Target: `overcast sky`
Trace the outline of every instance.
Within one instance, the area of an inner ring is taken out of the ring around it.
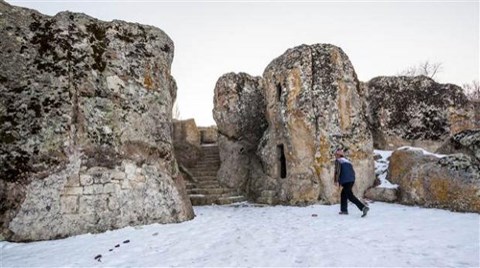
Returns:
[[[182,119],[195,118],[197,125],[204,126],[214,124],[212,115],[214,86],[220,75],[229,72],[246,72],[252,75],[261,75],[269,62],[283,53],[289,48],[303,44],[330,43],[340,47],[348,54],[360,80],[366,81],[378,75],[394,75],[406,68],[424,61],[442,62],[443,68],[436,81],[461,85],[479,79],[479,1],[447,2],[375,1],[351,2],[316,1],[300,2],[264,2],[214,1],[207,2],[149,1],[9,1],[12,4],[35,9],[51,16],[62,10],[78,11],[103,20],[118,19],[152,25],[164,30],[175,42],[175,54],[171,72],[178,84],[177,100]]]

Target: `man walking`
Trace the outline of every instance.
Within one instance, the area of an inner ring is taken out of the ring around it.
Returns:
[[[334,180],[337,186],[340,185],[342,186],[341,197],[341,210],[338,214],[344,215],[348,215],[347,199],[354,203],[362,213],[362,217],[366,216],[370,208],[364,204],[355,197],[352,191],[353,186],[355,181],[355,172],[351,163],[348,159],[344,157],[344,153],[342,149],[337,149],[335,153],[335,171]]]

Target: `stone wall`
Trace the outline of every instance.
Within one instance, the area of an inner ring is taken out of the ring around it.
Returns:
[[[250,187],[258,202],[297,204],[313,203],[319,200],[324,203],[333,203],[338,201],[338,193],[333,181],[334,163],[333,151],[340,146],[348,151],[348,156],[353,162],[357,175],[354,191],[361,196],[366,189],[372,185],[375,179],[373,163],[373,151],[371,134],[368,130],[360,95],[360,86],[352,65],[347,56],[340,48],[327,44],[317,44],[309,46],[304,45],[288,50],[269,64],[263,75],[265,82],[266,116],[268,123],[268,128],[263,135],[258,148],[258,154],[261,160],[261,166],[252,178]]]
[[[366,100],[369,123],[373,136],[375,148],[391,150],[406,145],[424,148],[434,152],[448,137],[463,130],[474,128],[474,106],[467,98],[460,87],[452,84],[440,84],[425,76],[410,77],[406,76],[398,77],[377,77],[370,80],[366,85]]]
[[[194,119],[189,119],[185,120],[174,120],[173,125],[173,136],[174,142],[185,142],[189,143],[193,145],[200,146],[201,140],[201,134],[198,127],[197,126]]]
[[[201,135],[199,129],[198,129],[194,119],[188,119],[186,120],[175,120],[173,123],[173,140],[175,151],[175,156],[178,162],[185,167],[193,167],[201,157],[201,150],[200,146],[201,142]]]
[[[201,137],[201,143],[204,144],[208,144],[217,143],[218,141],[218,130],[216,126],[210,126],[208,127],[199,127],[199,129]]]
[[[1,0],[0,5],[0,122],[0,223],[1,233],[7,240],[20,241],[51,239],[89,232],[97,232],[139,224],[179,222],[191,219],[194,215],[174,158],[171,128],[171,108],[176,95],[176,84],[170,72],[174,49],[173,41],[162,31],[153,27],[119,21],[103,22],[79,13],[62,12],[53,17],[46,16],[32,10],[10,6]]]

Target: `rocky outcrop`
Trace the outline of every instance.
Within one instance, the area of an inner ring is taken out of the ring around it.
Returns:
[[[458,133],[449,138],[437,151],[437,153],[444,154],[451,154],[462,153],[469,156],[473,162],[480,166],[480,129],[476,129],[474,130],[466,130]]]
[[[162,31],[153,27],[119,21],[107,22],[99,21],[83,14],[63,12],[51,18],[35,11],[11,6],[1,0],[0,5],[0,147],[0,225],[2,235],[8,240],[21,241],[50,239],[90,232],[97,232],[138,224],[179,222],[191,219],[194,215],[174,158],[171,130],[171,110],[176,93],[176,84],[170,73],[174,48],[172,40]]]
[[[479,165],[475,164],[470,157],[464,154],[457,154],[441,156],[428,153],[421,149],[408,147],[403,147],[393,152],[391,156],[387,180],[399,185],[399,202],[404,204],[449,209],[449,210],[467,212],[480,212],[480,169]]]
[[[433,151],[437,149],[446,138],[463,130],[473,128],[474,114],[473,105],[468,100],[460,87],[450,84],[440,84],[425,76],[410,77],[402,76],[398,77],[380,77],[374,78],[367,83],[365,93],[368,110],[369,125],[373,135],[375,149],[394,149],[401,146],[407,145],[421,147]]]
[[[210,126],[208,127],[199,127],[199,129],[201,137],[201,143],[204,144],[210,144],[217,143],[218,139],[218,131],[216,126]]]
[[[263,81],[261,77],[253,77],[244,73],[228,73],[219,78],[216,84],[215,90],[213,115],[218,128],[218,143],[221,162],[221,166],[217,175],[219,181],[225,186],[236,189],[242,192],[246,192],[246,185],[251,173],[253,163],[257,158],[255,153],[260,139],[267,126],[265,118],[265,103],[263,93]]]
[[[338,201],[338,193],[333,181],[334,164],[333,153],[337,147],[345,148],[356,169],[357,179],[354,190],[361,196],[366,189],[372,185],[375,180],[373,162],[373,150],[371,134],[368,130],[360,95],[360,86],[352,65],[347,56],[340,48],[327,44],[318,44],[310,46],[304,45],[288,50],[282,55],[271,62],[263,74],[268,128],[263,135],[258,147],[257,152],[261,162],[255,161],[256,167],[249,184],[250,195],[258,202],[288,204],[296,205],[316,202],[331,203]]]
[[[175,120],[173,123],[173,140],[175,151],[175,156],[178,162],[182,165],[188,168],[195,166],[195,165],[202,155],[200,144],[201,144],[201,135],[199,129],[198,129],[194,119],[190,119],[186,120]]]

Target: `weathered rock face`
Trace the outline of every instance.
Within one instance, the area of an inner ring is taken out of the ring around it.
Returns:
[[[302,204],[315,202],[319,200],[325,203],[332,203],[338,201],[338,193],[333,181],[334,164],[333,151],[338,147],[345,147],[356,169],[357,179],[354,190],[360,195],[375,181],[374,170],[372,138],[368,130],[361,99],[359,82],[352,65],[347,56],[340,48],[325,43],[310,46],[304,45],[288,50],[269,65],[264,72],[267,128],[261,140],[257,151],[262,163],[255,169],[250,182],[250,191],[257,202],[292,204]]]
[[[210,126],[208,127],[199,127],[199,129],[201,137],[201,142],[202,144],[206,144],[217,143],[218,139],[218,131],[216,126]]]
[[[474,115],[474,127],[476,128],[480,128],[480,100],[474,100],[476,101],[472,101],[475,117]]]
[[[218,127],[218,143],[221,162],[221,166],[218,172],[217,177],[222,184],[229,187],[244,191],[252,169],[251,162],[256,158],[255,154],[258,143],[267,126],[265,115],[265,103],[263,93],[263,82],[261,77],[253,77],[244,73],[228,73],[218,79],[215,89],[213,115]]]
[[[186,167],[193,167],[197,162],[201,156],[201,149],[200,145],[201,141],[201,137],[200,132],[195,123],[194,119],[189,119],[187,120],[181,120],[173,122],[174,129],[173,134],[175,152],[175,156],[178,162]]]
[[[462,153],[466,155],[470,156],[471,160],[480,166],[480,129],[476,129],[474,130],[466,130],[458,133],[449,138],[436,152],[442,154],[451,154]]]
[[[469,156],[462,154],[456,154],[440,157],[426,153],[421,149],[417,149],[409,147],[402,147],[394,152],[391,156],[388,175],[388,180],[399,185],[399,202],[405,204],[448,209],[455,211],[472,212],[480,212],[480,167],[473,162]]]
[[[431,151],[436,150],[446,138],[460,131],[473,128],[474,116],[474,111],[472,103],[468,101],[461,88],[451,84],[440,84],[425,76],[411,77],[402,76],[398,77],[377,77],[369,81],[366,86],[366,95],[369,123],[373,136],[375,148],[391,150],[401,146],[407,145],[425,148]]]
[[[159,29],[120,21],[102,22],[82,14],[63,12],[51,18],[35,11],[16,7],[0,2],[0,133],[0,225],[2,235],[8,240],[21,241],[49,239],[89,232],[97,232],[137,224],[179,222],[193,218],[193,211],[182,181],[178,176],[171,135],[171,110],[176,91],[175,81],[170,74],[174,46],[169,37]]]

